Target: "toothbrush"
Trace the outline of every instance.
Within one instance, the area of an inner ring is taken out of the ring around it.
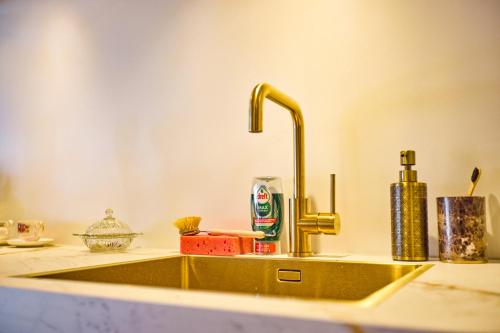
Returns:
[[[471,182],[467,195],[471,197],[479,180],[481,173],[481,169],[475,167],[472,174],[471,178]]]

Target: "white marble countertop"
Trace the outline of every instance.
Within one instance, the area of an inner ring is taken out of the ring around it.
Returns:
[[[21,249],[0,247],[0,333],[17,332],[184,332],[190,331],[219,332],[397,332],[405,331],[448,332],[500,332],[500,262],[475,265],[444,264],[433,260],[434,266],[381,303],[371,307],[359,307],[339,302],[266,297],[236,294],[71,281],[21,278],[14,276],[49,271],[178,255],[177,250],[136,248],[123,253],[102,254],[89,252],[85,247],[62,246]],[[321,260],[392,262],[391,258],[367,256],[350,255],[343,257],[321,257]]]

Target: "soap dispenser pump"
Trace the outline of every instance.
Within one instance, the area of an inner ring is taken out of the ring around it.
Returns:
[[[427,215],[427,188],[426,184],[417,181],[417,171],[411,169],[416,162],[415,151],[409,150],[405,150],[400,152],[400,164],[405,168],[399,172],[399,182],[391,184],[390,188],[391,200],[392,258],[399,261],[423,261],[428,260],[428,238]]]

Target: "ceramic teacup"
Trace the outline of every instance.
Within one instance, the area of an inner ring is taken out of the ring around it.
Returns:
[[[0,227],[0,241],[4,241],[4,240],[8,239],[9,235],[9,232],[7,228],[5,227]]]
[[[15,223],[17,233],[19,238],[26,241],[38,241],[41,236],[43,232],[46,224],[42,221],[36,220],[22,220]]]
[[[11,220],[7,220],[9,221],[0,221],[0,241],[4,241],[8,239],[11,232],[12,231],[10,231],[14,224],[15,223]]]

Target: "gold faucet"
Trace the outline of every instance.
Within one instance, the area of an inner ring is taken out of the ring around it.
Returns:
[[[331,202],[330,213],[312,213],[308,212],[308,200],[305,196],[304,139],[304,124],[302,114],[299,105],[291,98],[272,86],[266,83],[260,83],[253,90],[250,103],[249,120],[249,132],[254,133],[258,133],[262,132],[262,122],[263,105],[266,98],[289,110],[292,117],[294,129],[294,182],[293,197],[289,201],[290,216],[289,223],[289,255],[296,257],[306,257],[312,255],[310,238],[309,234],[338,234],[340,231],[340,217],[335,211],[335,176],[331,174]]]

